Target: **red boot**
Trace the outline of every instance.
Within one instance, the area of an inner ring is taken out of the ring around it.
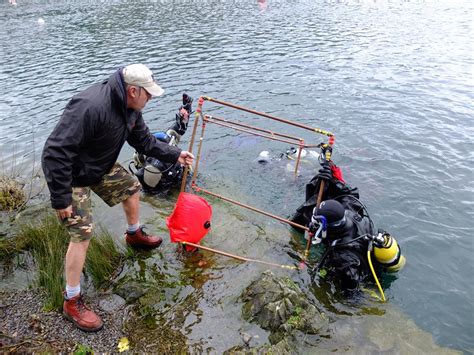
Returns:
[[[103,327],[103,323],[100,317],[86,306],[85,305],[82,298],[80,294],[72,298],[64,300],[63,309],[64,316],[72,322],[75,326],[84,331],[90,332],[94,332],[99,330]]]
[[[132,233],[128,232],[125,233],[126,239],[127,244],[132,247],[137,248],[146,248],[150,249],[158,247],[162,244],[162,240],[160,237],[149,235],[143,230],[145,226],[141,226],[138,230]]]

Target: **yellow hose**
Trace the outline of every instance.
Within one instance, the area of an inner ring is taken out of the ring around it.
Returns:
[[[378,288],[381,295],[382,301],[384,302],[386,301],[384,293],[379,281],[376,274],[371,261],[371,249],[369,246],[367,254],[369,265]]]

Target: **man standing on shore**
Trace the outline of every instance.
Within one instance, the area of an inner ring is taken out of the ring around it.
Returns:
[[[159,237],[147,234],[139,222],[139,207],[140,183],[120,165],[116,162],[122,147],[126,141],[140,153],[171,163],[192,164],[194,158],[192,154],[158,140],[151,134],[143,119],[141,111],[152,97],[162,95],[164,91],[155,82],[151,71],[144,64],[133,64],[119,69],[103,82],[94,85],[74,96],[67,105],[62,116],[45,144],[42,157],[42,166],[51,196],[51,203],[59,218],[66,226],[71,238],[66,256],[65,265],[66,286],[63,312],[77,327],[85,331],[96,331],[102,328],[103,322],[97,314],[84,305],[80,291],[80,278],[84,265],[93,227],[92,220],[90,195],[92,190],[110,206],[122,203],[128,226],[125,235],[126,243],[133,247],[157,248],[163,240]],[[182,108],[181,113],[187,117],[189,113]]]

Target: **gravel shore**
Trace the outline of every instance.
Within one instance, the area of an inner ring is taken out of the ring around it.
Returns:
[[[120,312],[116,310],[108,312],[100,308],[97,300],[85,298],[87,304],[93,309],[98,312],[104,321],[104,327],[101,331],[94,333],[86,333],[74,327],[69,321],[65,320],[59,311],[52,311],[48,312],[43,310],[44,302],[41,295],[34,290],[22,290],[20,291],[0,291],[0,353],[9,353],[72,352],[78,349],[80,345],[87,346],[95,352],[118,352],[117,345],[120,339],[125,336],[122,331],[122,326],[126,312],[125,305]]]

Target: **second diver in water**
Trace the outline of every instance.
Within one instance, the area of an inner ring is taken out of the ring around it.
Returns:
[[[156,158],[135,152],[133,157],[133,161],[130,163],[129,168],[137,177],[144,191],[151,194],[167,194],[171,188],[178,186],[181,181],[184,169],[183,165],[179,163],[170,163],[164,162]],[[181,138],[185,133],[187,129],[190,116],[192,112],[192,105],[193,99],[188,95],[184,93],[182,99],[182,105],[176,115],[175,121],[170,128],[165,132],[157,132],[153,134],[157,139],[172,146],[177,146]],[[136,170],[131,169],[132,164]]]

